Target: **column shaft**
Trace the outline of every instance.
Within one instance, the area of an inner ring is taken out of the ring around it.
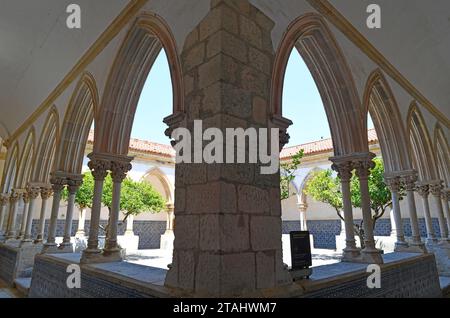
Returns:
[[[20,198],[20,194],[19,194],[13,190],[13,191],[10,197],[10,212],[8,222],[7,234],[6,239],[14,239],[16,236],[16,225],[18,209],[18,205]]]
[[[44,252],[56,247],[56,235],[58,215],[59,210],[60,206],[61,197],[61,193],[64,187],[66,180],[63,178],[52,178],[51,182],[53,191],[53,200],[51,213],[49,226],[48,233],[47,241],[44,248],[45,248]]]
[[[85,236],[85,232],[84,227],[85,229],[86,212],[86,208],[80,208],[79,212],[78,227],[75,237],[76,237],[80,238]]]
[[[441,193],[443,188],[442,185],[442,181],[439,181],[439,182],[431,184],[430,187],[430,191],[437,210],[438,219],[439,221],[440,235],[440,239],[444,241],[447,241],[448,233],[447,225],[445,220],[443,208],[441,198]]]
[[[422,201],[424,212],[424,216],[426,225],[427,235],[427,241],[430,243],[436,241],[435,233],[433,227],[429,204],[429,186],[426,184],[420,184],[422,185],[418,185],[416,189],[418,194],[422,197]]]
[[[27,216],[29,207],[29,196],[27,192],[25,193],[23,193],[22,198],[24,202],[22,217],[20,230],[18,235],[17,238],[18,240],[22,240],[24,238],[27,220]]]
[[[39,219],[38,232],[36,239],[34,243],[38,244],[43,242],[45,230],[45,223],[46,219],[45,216],[47,208],[48,200],[51,196],[53,191],[49,188],[41,188],[41,195],[42,201],[40,215]]]

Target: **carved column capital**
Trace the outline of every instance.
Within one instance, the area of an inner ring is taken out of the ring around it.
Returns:
[[[30,202],[30,197],[28,193],[29,192],[25,192],[23,193],[22,194],[22,199],[24,202],[26,204]]]
[[[446,188],[448,189],[443,189],[441,193],[441,198],[444,200],[449,201],[450,199],[450,189]]]
[[[405,189],[408,191],[415,191],[416,187],[417,178],[417,174],[416,173],[412,173],[412,174],[402,176],[401,179],[402,183],[405,185]]]
[[[401,181],[399,177],[388,177],[390,178],[385,178],[385,182],[388,188],[389,188],[391,192],[399,192],[401,188]]]
[[[370,170],[374,168],[375,164],[371,157],[366,159],[358,160],[353,161],[353,166],[359,179],[366,179],[368,178],[370,174]]]
[[[51,188],[43,187],[42,187],[40,192],[41,196],[42,199],[45,200],[49,199],[52,195],[53,194],[53,190]]]
[[[22,193],[20,193],[15,190],[13,190],[9,197],[9,200],[10,204],[14,204],[18,202],[20,200],[21,194]]]
[[[95,181],[104,181],[108,173],[108,171],[110,167],[110,162],[106,160],[96,159],[91,159],[88,164],[89,169],[90,169]]]
[[[51,186],[53,190],[53,192],[58,192],[62,191],[64,187],[67,183],[67,179],[65,177],[57,176],[53,176],[50,180]]]
[[[171,146],[175,146],[176,141],[172,140],[172,134],[173,132],[176,128],[185,127],[187,126],[186,119],[186,114],[183,112],[177,112],[165,118],[164,118],[163,122],[169,127],[165,130],[165,135],[171,139]]]
[[[435,196],[440,197],[442,193],[443,188],[442,181],[438,181],[440,182],[436,182],[429,185],[429,188],[432,195]]]
[[[41,191],[41,189],[40,187],[32,186],[28,186],[27,188],[27,192],[30,199],[32,200],[36,199],[39,195]]]
[[[341,181],[346,182],[350,181],[351,177],[352,177],[353,165],[351,161],[348,161],[344,162],[336,162],[331,165],[332,169],[337,172],[338,176],[341,180]]]
[[[132,166],[130,162],[118,161],[112,161],[111,164],[111,175],[114,183],[120,183],[125,179],[127,174],[132,168]]]
[[[298,208],[300,212],[305,212],[307,211],[308,205],[304,203],[299,203],[298,205],[297,203],[297,208]]]
[[[287,131],[288,129],[293,123],[292,121],[286,118],[282,117],[278,115],[273,115],[271,119],[271,124],[272,128],[278,128],[279,130],[279,146],[280,152],[286,144],[288,144],[290,137]]]
[[[426,198],[429,196],[430,190],[430,186],[427,184],[417,184],[416,189],[417,192],[421,197]]]
[[[6,205],[9,201],[9,194],[0,194],[0,205],[2,206]]]
[[[83,180],[67,179],[68,191],[71,195],[76,193],[82,184],[83,182]]]

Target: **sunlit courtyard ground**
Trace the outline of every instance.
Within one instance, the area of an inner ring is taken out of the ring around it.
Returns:
[[[127,261],[131,263],[160,268],[167,269],[167,265],[171,263],[172,259],[171,252],[158,249],[151,249],[149,250],[140,250],[132,253],[127,256]],[[340,261],[341,253],[334,250],[324,249],[312,249],[312,262],[314,267],[336,263]],[[286,264],[290,266],[291,264],[290,258],[291,256],[289,251],[284,251],[283,259]]]

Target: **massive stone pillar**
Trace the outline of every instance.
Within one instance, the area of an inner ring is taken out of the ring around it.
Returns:
[[[101,251],[98,246],[98,240],[100,220],[102,194],[104,181],[110,167],[110,160],[105,156],[97,154],[89,154],[90,161],[88,164],[94,178],[94,190],[93,201],[91,211],[91,218],[89,232],[88,244],[87,249],[83,250],[81,261],[83,263],[87,263],[94,262],[101,257]]]
[[[434,204],[437,210],[440,232],[440,240],[443,241],[448,241],[448,235],[449,233],[445,219],[444,214],[441,198],[441,194],[443,189],[442,180],[438,180],[430,184],[430,190]]]
[[[395,251],[399,252],[404,250],[409,246],[405,240],[402,218],[400,207],[400,203],[399,196],[401,186],[401,182],[399,177],[395,176],[396,177],[386,177],[385,181],[391,192],[392,202],[392,208],[393,218],[392,227],[393,231],[392,231],[391,235],[395,235],[396,239],[395,246]]]
[[[67,181],[68,197],[68,202],[67,206],[65,223],[64,230],[63,240],[59,247],[59,251],[71,253],[73,252],[73,245],[71,242],[71,235],[73,219],[73,215],[75,204],[75,200],[76,194],[78,190],[82,183],[82,174],[77,176],[72,176],[68,177]]]
[[[405,189],[407,194],[408,207],[409,211],[411,228],[412,234],[412,240],[410,244],[410,251],[414,252],[425,253],[427,252],[424,244],[421,239],[419,228],[416,206],[415,201],[414,192],[416,189],[417,174],[414,170],[411,173],[403,175],[401,179],[404,184]]]
[[[56,236],[58,215],[59,209],[60,208],[61,194],[67,182],[65,176],[58,176],[56,173],[51,179],[52,188],[53,192],[53,198],[51,214],[49,223],[47,240],[44,246],[42,253],[48,253],[57,252]]]
[[[32,238],[31,234],[33,218],[35,202],[41,191],[40,187],[37,187],[32,185],[30,186],[29,186],[27,190],[30,202],[29,203],[29,207],[27,212],[27,216],[25,229],[24,236],[22,240],[21,245],[27,245],[32,243]]]
[[[352,176],[352,171],[353,169],[352,162],[343,158],[336,157],[329,159],[333,162],[332,169],[336,171],[341,181],[341,188],[343,200],[343,214],[345,227],[346,246],[343,251],[343,261],[348,262],[356,262],[360,260],[360,249],[356,247],[354,228],[353,210],[352,206],[350,188],[350,180]]]
[[[29,204],[30,199],[29,198],[28,192],[24,192],[23,194],[22,192],[23,208],[22,217],[20,229],[18,234],[16,238],[18,240],[22,240],[24,237],[27,219],[27,216]]]
[[[34,243],[37,244],[43,243],[44,238],[45,226],[46,217],[45,216],[47,208],[48,200],[52,195],[53,193],[52,189],[49,187],[41,187],[41,197],[42,201],[40,215],[38,227],[38,233]]]
[[[426,226],[427,234],[427,243],[431,244],[437,242],[435,234],[433,227],[429,204],[429,185],[425,183],[422,183],[417,185],[416,189],[417,193],[421,196],[423,204],[424,214]]]
[[[356,170],[356,174],[359,180],[361,196],[361,206],[363,218],[364,234],[365,247],[361,252],[362,259],[370,263],[381,264],[383,261],[380,250],[376,249],[374,238],[374,229],[370,201],[370,197],[368,183],[368,178],[370,174],[370,170],[375,166],[373,159],[376,154],[368,153],[357,159],[353,163]]]
[[[7,221],[8,216],[8,211],[9,195],[7,194],[0,194],[0,239],[2,239],[6,233]]]
[[[11,240],[15,239],[16,235],[16,229],[17,217],[19,201],[21,197],[21,193],[14,189],[11,194],[9,198],[10,208],[8,223],[7,231],[6,240]]]
[[[113,182],[112,197],[112,203],[109,218],[107,235],[103,255],[108,259],[104,261],[115,261],[122,260],[121,249],[117,242],[117,237],[120,208],[120,204],[121,186],[123,181],[126,177],[128,171],[130,171],[132,167],[131,163],[132,157],[117,157],[115,160],[111,162],[111,174]]]
[[[166,286],[177,288],[192,295],[225,296],[242,295],[264,289],[292,283],[292,279],[282,263],[280,180],[277,163],[274,174],[261,174],[261,162],[249,163],[224,163],[225,156],[220,150],[216,155],[216,163],[206,164],[202,159],[201,129],[195,129],[194,120],[202,120],[203,129],[218,128],[205,134],[220,131],[226,137],[226,128],[282,128],[281,136],[275,136],[271,141],[286,142],[286,129],[292,122],[281,117],[269,117],[269,85],[274,54],[270,34],[274,23],[247,1],[212,1],[211,10],[201,22],[187,37],[182,54],[182,64],[184,76],[186,114],[178,113],[164,120],[169,126],[168,134],[178,127],[186,128],[194,137],[193,141],[194,150],[189,152],[195,163],[176,163],[175,214],[176,220],[173,262],[165,280]],[[232,156],[238,152],[247,156],[250,150],[249,144],[256,146],[256,142],[246,142],[244,147],[238,147],[229,140],[228,147],[236,151],[227,153]],[[218,141],[219,151],[224,145],[222,141]],[[269,146],[269,154],[272,150],[277,147]],[[275,155],[279,157],[278,148]]]

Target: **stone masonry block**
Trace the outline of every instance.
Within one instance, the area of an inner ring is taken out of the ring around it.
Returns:
[[[207,165],[203,164],[204,163],[198,164],[190,163],[180,163],[182,164],[177,164],[175,172],[176,176],[176,187],[181,186],[196,184],[201,184],[207,182]],[[193,155],[192,158],[193,161]]]
[[[256,286],[255,277],[255,253],[235,253],[233,254],[227,254],[222,256],[222,293],[228,296],[239,295],[246,291],[250,291],[254,290]]]
[[[205,43],[201,42],[196,45],[187,51],[188,52],[184,51],[182,60],[183,62],[183,68],[185,72],[189,71],[193,68],[203,63],[205,59]]]
[[[257,282],[257,289],[272,288],[275,286],[275,254],[272,250],[272,252],[260,252],[256,253],[256,260]]]
[[[177,215],[176,218],[175,236],[174,245],[175,249],[185,249],[198,248],[199,244],[199,216],[195,215]]]
[[[268,190],[269,192],[270,212],[271,215],[274,216],[280,217],[281,215],[281,196],[280,189],[281,188],[277,187],[276,188],[272,188]]]
[[[252,216],[250,222],[251,246],[254,251],[262,251],[275,250],[281,248],[281,233],[282,235],[281,226],[281,217],[261,216]]]
[[[175,209],[175,213],[179,214],[184,212],[186,207],[185,202],[186,204],[186,191],[184,188],[178,187],[176,188],[175,189],[175,205],[174,203]]]
[[[266,191],[257,187],[249,185],[238,185],[238,207],[239,211],[246,213],[257,214],[265,214],[269,212],[269,205],[267,193]]]
[[[258,25],[253,21],[246,17],[242,15],[239,17],[240,21],[240,34],[241,36],[244,40],[257,48],[261,49],[262,47],[262,31]]]
[[[221,54],[215,56],[203,64],[199,66],[199,82],[198,87],[201,89],[209,86],[215,82],[222,81],[230,83],[236,83],[238,77],[239,67],[237,63],[231,57]]]
[[[224,30],[220,30],[209,38],[207,44],[207,57],[209,58],[217,54],[222,53],[226,54],[236,59],[241,62],[246,63],[247,61],[247,44],[237,37],[230,33]]]
[[[267,101],[264,99],[258,96],[254,96],[253,101],[252,111],[253,113],[253,120],[257,123],[264,125],[267,124],[268,115],[267,114]]]
[[[232,33],[237,34],[238,32],[238,21],[237,14],[230,8],[224,4],[220,4],[211,10],[201,23],[200,22],[199,29],[199,36],[200,42],[212,35],[220,29],[224,29]]]
[[[220,290],[221,278],[220,272],[221,268],[221,255],[214,254],[209,252],[201,252],[198,258],[198,261],[196,277],[196,289],[199,294],[205,293],[207,297],[220,294]]]
[[[201,185],[192,186],[187,189],[187,206],[186,211],[189,213],[201,214],[202,213],[234,213],[236,210],[236,193],[234,185],[219,181]]]
[[[200,216],[200,249],[203,251],[221,251],[221,236],[220,238],[221,228],[220,218],[219,214],[209,214]]]
[[[178,276],[178,287],[186,290],[190,291],[194,290],[195,264],[194,252],[190,251],[179,251],[178,259],[179,263],[178,270],[179,271]]]
[[[272,69],[272,61],[270,56],[257,49],[250,47],[249,50],[249,59],[250,65],[254,66],[253,67],[269,76],[271,75]]]
[[[234,214],[232,215],[225,215],[221,216],[221,238],[222,250],[225,252],[236,252],[247,251],[250,247],[249,224],[249,217],[245,215],[240,215]]]

